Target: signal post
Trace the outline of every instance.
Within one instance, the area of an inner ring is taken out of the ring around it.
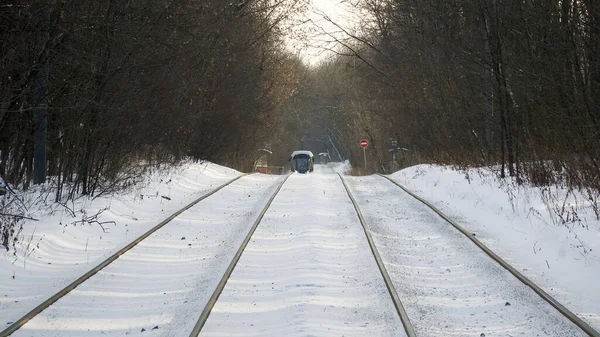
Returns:
[[[366,139],[362,139],[360,142],[360,146],[363,148],[364,164],[364,169],[366,173],[367,167],[366,150],[366,149],[368,146],[368,142]]]

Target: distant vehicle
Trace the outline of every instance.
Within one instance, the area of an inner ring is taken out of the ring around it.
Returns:
[[[294,151],[291,155],[290,160],[291,168],[292,172],[298,171],[296,172],[302,173],[313,172],[314,167],[314,157],[311,151]]]

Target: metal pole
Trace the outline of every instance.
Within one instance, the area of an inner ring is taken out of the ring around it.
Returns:
[[[48,63],[46,55],[42,55],[45,51],[49,38],[49,14],[50,10],[46,5],[40,10],[41,32],[37,32],[37,37],[38,51],[41,55],[40,62],[37,66],[37,73],[34,80],[34,98],[33,100],[35,121],[34,144],[34,159],[33,164],[34,168],[34,184],[43,184],[46,180],[46,169],[47,125],[47,111],[46,90],[48,78]]]
[[[364,163],[364,170],[367,171],[367,164],[366,153],[366,149],[367,148],[363,147]]]

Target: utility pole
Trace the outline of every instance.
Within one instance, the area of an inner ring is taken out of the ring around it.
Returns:
[[[43,184],[46,180],[46,158],[47,136],[47,101],[46,92],[48,77],[48,66],[47,45],[49,41],[49,19],[50,9],[49,5],[42,5],[39,15],[40,21],[40,30],[37,34],[37,45],[40,61],[37,65],[36,73],[34,81],[33,96],[32,102],[34,111],[35,122],[34,147],[34,166],[33,170],[34,176],[34,184]]]
[[[398,143],[396,139],[395,138],[391,138],[391,150],[390,150],[392,153],[392,161],[395,162],[396,160],[396,150],[397,152]]]

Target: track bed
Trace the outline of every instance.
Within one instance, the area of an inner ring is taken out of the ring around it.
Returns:
[[[376,176],[347,178],[352,191],[360,205],[374,239],[418,336],[514,336],[587,336],[582,331],[506,270],[501,267],[449,224],[428,208],[385,179]]]
[[[292,175],[283,187],[266,214],[234,271],[200,336],[404,336],[404,331],[368,245],[355,211],[338,176],[332,173],[318,174]]]

